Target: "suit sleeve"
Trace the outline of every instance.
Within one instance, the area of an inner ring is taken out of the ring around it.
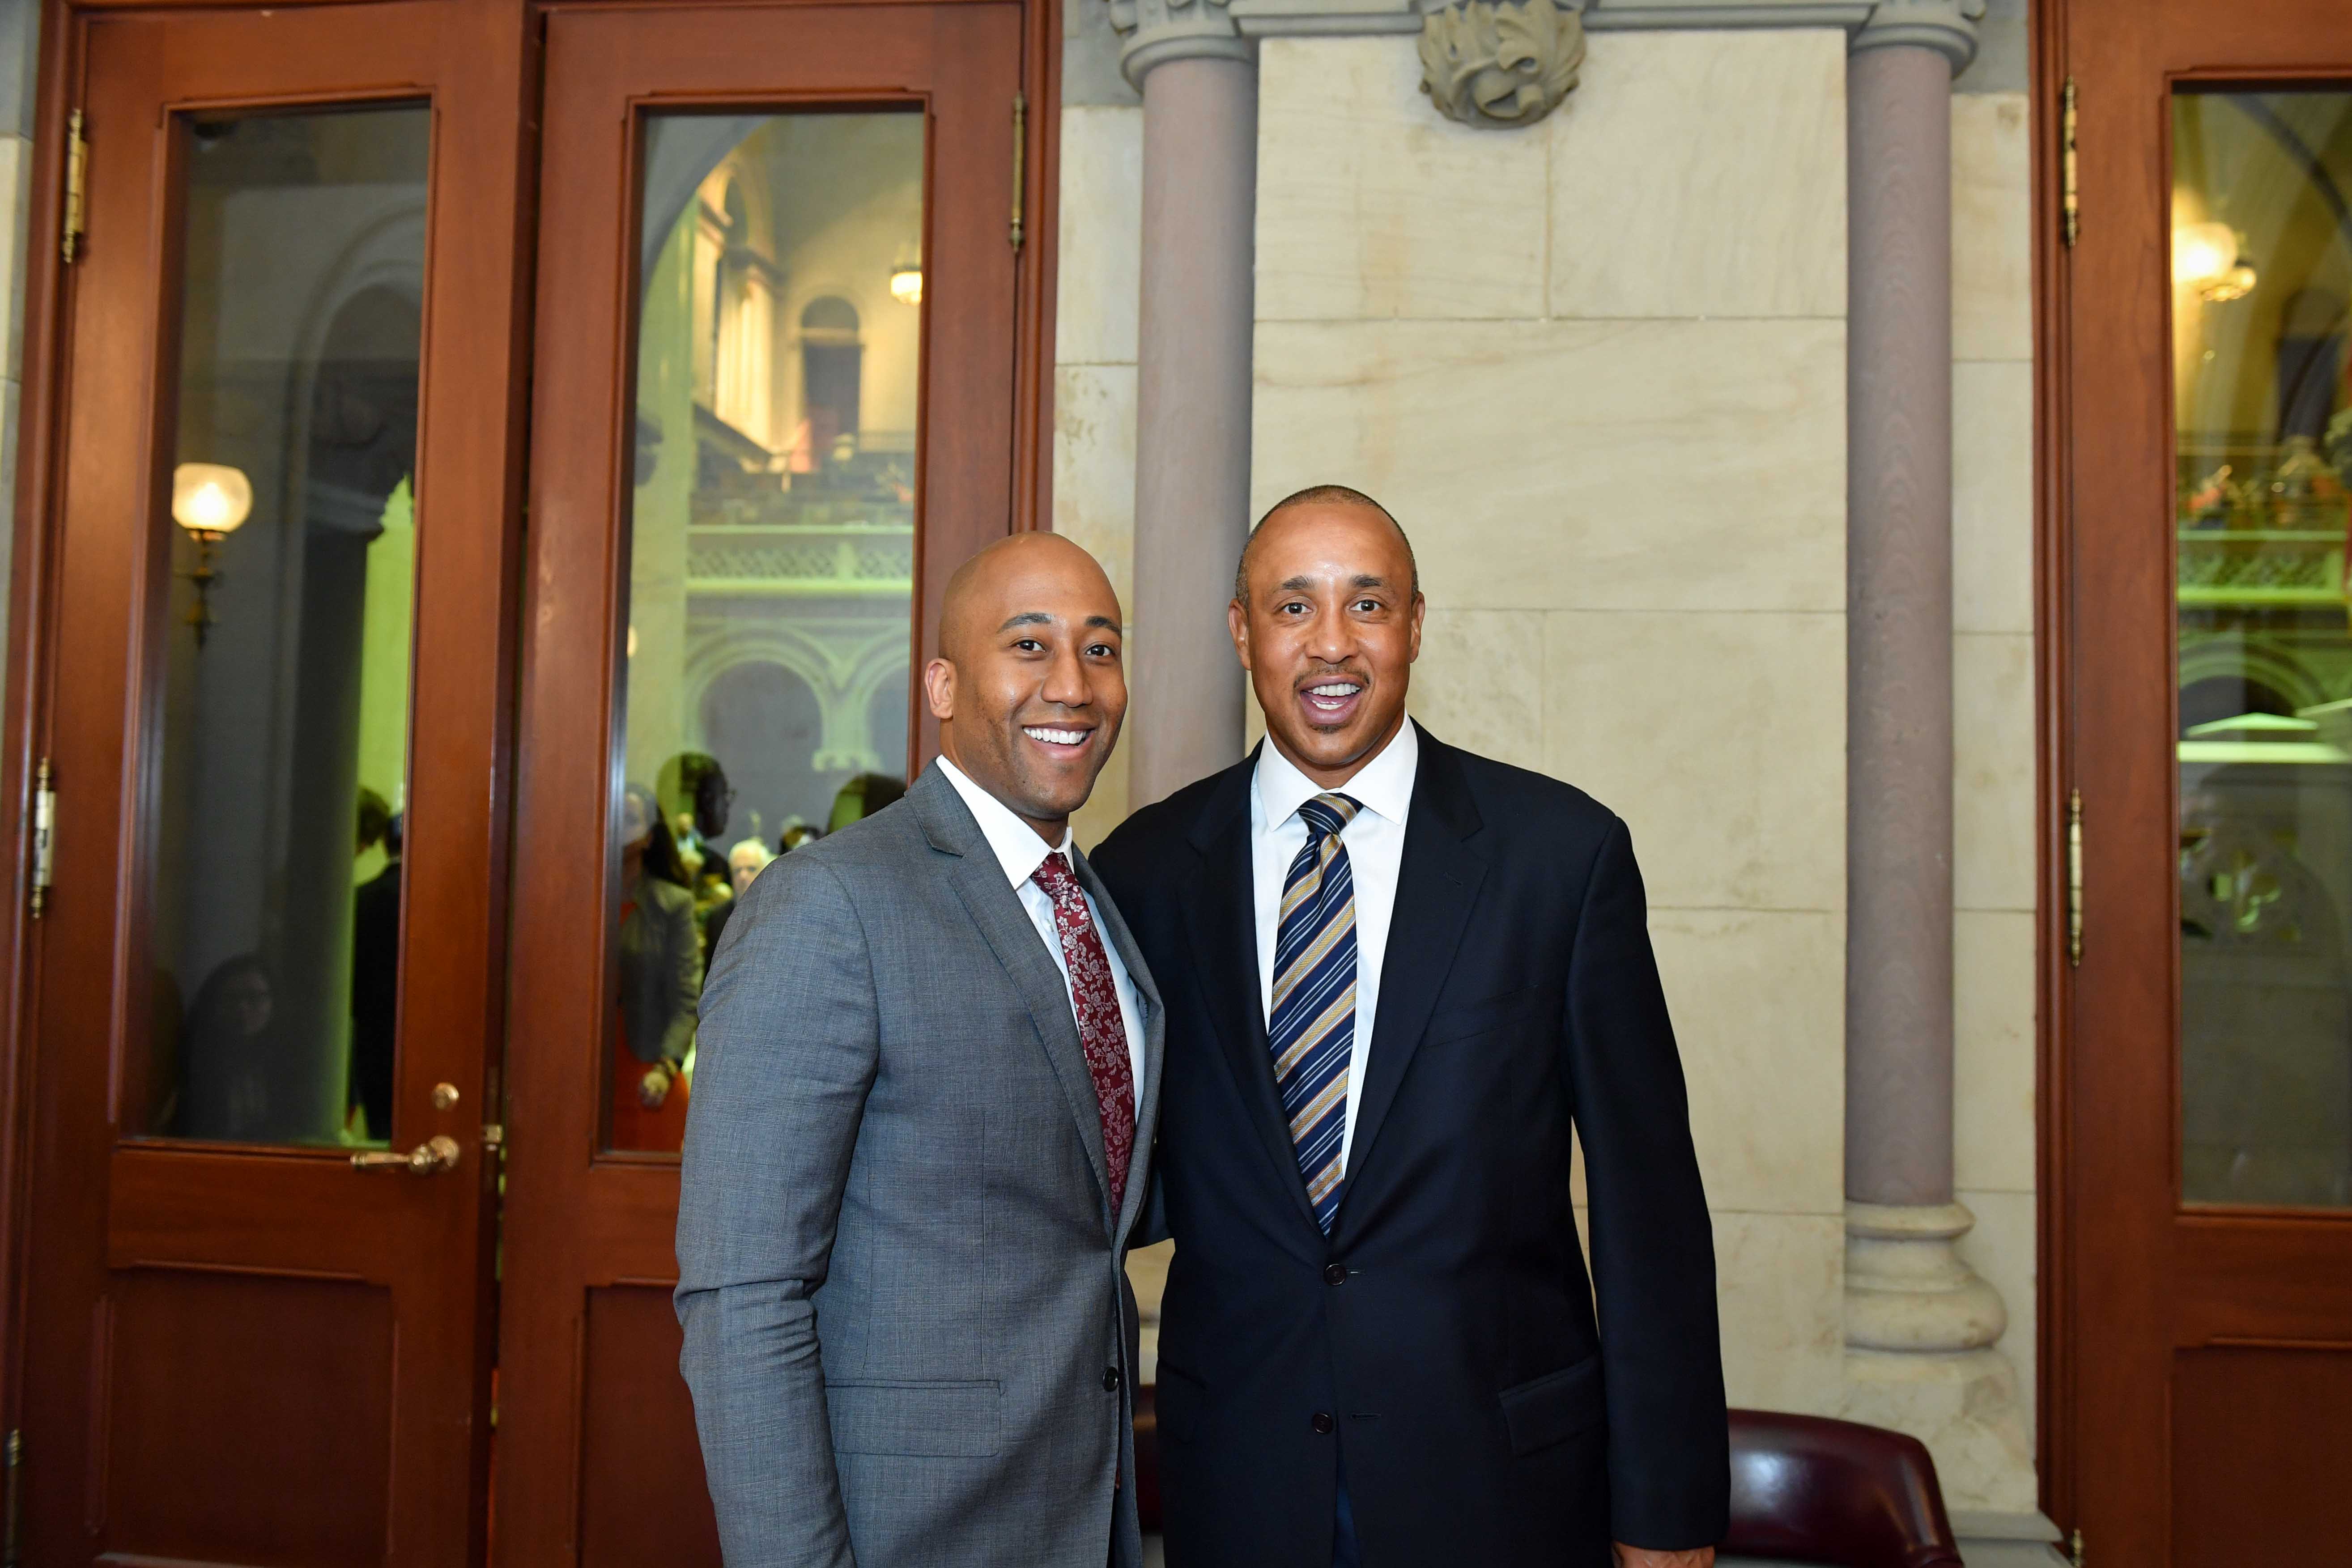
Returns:
[[[728,1568],[855,1568],[832,1440],[813,1296],[825,1280],[858,1131],[878,1064],[878,1012],[870,955],[854,903],[830,869],[807,863],[772,867],[746,895],[704,992],[699,1064],[688,1119],[677,1239],[677,1311],[685,1331],[681,1368],[689,1387]]]
[[[1612,1535],[1625,1544],[1656,1550],[1687,1550],[1717,1544],[1728,1530],[1728,1459],[1711,1227],[1690,1131],[1685,1086],[1647,931],[1645,896],[1625,826],[1613,821],[1594,863],[1577,924],[1567,993],[1567,1065],[1587,1174],[1590,1239],[1608,1423],[1607,1451]]]

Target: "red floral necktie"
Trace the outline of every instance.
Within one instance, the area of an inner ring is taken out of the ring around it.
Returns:
[[[1053,902],[1055,926],[1066,968],[1081,1044],[1097,1092],[1114,1216],[1121,1212],[1135,1135],[1134,1079],[1123,1018],[1106,951],[1079,885],[1065,855],[1056,851],[1046,856],[1031,878]]]

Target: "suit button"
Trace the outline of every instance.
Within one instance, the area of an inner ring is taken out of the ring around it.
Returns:
[[[1336,1424],[1331,1413],[1319,1411],[1313,1415],[1310,1424],[1313,1431],[1318,1435],[1329,1435],[1334,1432]]]
[[[1344,1284],[1349,1276],[1349,1270],[1345,1265],[1337,1261],[1328,1264],[1323,1271],[1323,1279],[1327,1285],[1335,1287]]]
[[[1120,1371],[1114,1366],[1107,1368],[1103,1375],[1102,1387],[1107,1392],[1117,1392],[1120,1388],[1122,1381]]]

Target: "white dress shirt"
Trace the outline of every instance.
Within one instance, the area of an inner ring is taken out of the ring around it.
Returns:
[[[1070,979],[1050,897],[1032,878],[1049,853],[1058,851],[1069,858],[1074,877],[1076,862],[1071,836],[1066,826],[1061,845],[1050,847],[1034,829],[943,756],[939,759],[940,769],[971,810],[1069,990]],[[1108,939],[1093,899],[1080,889],[1108,958],[1128,1045],[1136,1094],[1144,1079],[1143,1039],[1137,993],[1116,944]],[[1072,1016],[1076,1020],[1076,1002],[1072,993]]]
[[[1347,1168],[1357,1122],[1405,839],[1406,824],[1418,763],[1417,731],[1409,719],[1393,739],[1347,782],[1329,792],[1303,774],[1270,741],[1261,747],[1250,799],[1254,898],[1262,1006],[1270,1025],[1280,901],[1290,865],[1307,843],[1307,826],[1297,814],[1302,804],[1323,793],[1344,794],[1362,806],[1339,835],[1350,863],[1356,921],[1357,995],[1341,1152],[1341,1172]]]

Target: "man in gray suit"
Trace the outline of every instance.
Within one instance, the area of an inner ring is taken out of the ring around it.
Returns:
[[[957,572],[942,606],[941,654],[923,672],[942,753],[897,805],[772,863],[744,896],[714,957],[703,999],[677,1237],[683,1355],[726,1560],[731,1568],[966,1568],[998,1563],[1125,1568],[1140,1562],[1130,1420],[1137,1322],[1121,1265],[1143,1195],[1160,1066],[1160,1002],[1129,931],[1070,838],[1067,823],[1111,752],[1126,707],[1118,602],[1097,564],[1065,538],[1025,533],[992,545]]]

